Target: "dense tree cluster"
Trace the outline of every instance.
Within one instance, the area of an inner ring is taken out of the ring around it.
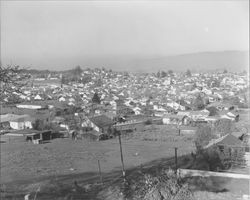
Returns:
[[[168,70],[167,72],[163,71],[158,71],[156,75],[158,78],[163,78],[169,76],[173,76],[174,73],[173,70]]]
[[[192,75],[190,70],[188,69],[185,74],[187,77],[191,77]]]
[[[73,69],[68,71],[67,73],[62,75],[61,80],[61,84],[69,84],[71,82],[83,83],[84,84],[88,83],[92,81],[92,77],[89,75],[85,74],[83,75],[82,73],[83,71],[80,66],[78,66]]]
[[[27,80],[30,76],[22,72],[24,71],[18,66],[8,66],[6,67],[0,66],[0,101],[3,101],[4,98],[9,97],[16,93],[17,94],[23,93],[22,92],[21,88],[27,84]]]

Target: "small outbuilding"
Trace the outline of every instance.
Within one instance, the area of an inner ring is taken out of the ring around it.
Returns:
[[[30,141],[34,143],[34,144],[38,144],[42,143],[46,141],[48,141],[52,139],[52,132],[50,130],[47,130],[43,131],[32,131],[29,133],[25,134],[26,138],[26,141]]]

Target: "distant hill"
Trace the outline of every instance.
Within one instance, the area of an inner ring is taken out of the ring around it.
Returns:
[[[166,71],[170,69],[177,72],[185,71],[189,68],[192,72],[197,71],[211,71],[222,70],[226,69],[233,72],[241,72],[244,70],[248,71],[249,65],[249,51],[222,51],[220,52],[204,52],[162,57],[144,56],[135,55],[131,56],[130,55],[118,56],[87,57],[76,58],[78,63],[83,69],[88,67],[91,68],[100,68],[104,67],[107,69],[111,69],[115,71],[145,72],[148,73],[152,72],[156,72],[160,70],[164,70]],[[72,69],[76,66],[70,66],[65,68],[61,68],[59,71]],[[38,67],[41,69],[43,67]],[[46,72],[46,70],[43,71]]]
[[[223,51],[221,52],[207,52],[195,53],[179,55],[162,57],[132,56],[110,56],[95,58],[82,58],[80,61],[82,67],[87,66],[91,68],[99,67],[103,67],[119,71],[144,72],[156,72],[160,70],[167,70],[171,69],[174,71],[186,71],[188,68],[192,71],[211,71],[227,69],[227,70],[235,72],[239,71],[240,72],[247,69],[249,65],[249,51]]]
[[[248,71],[249,65],[249,51],[225,51],[223,52],[207,52],[187,54],[182,55],[162,57],[158,58],[154,58],[135,60],[128,63],[127,69],[139,71],[154,72],[158,70],[166,70],[171,69],[175,71],[183,71],[189,69],[192,71],[210,71],[227,69],[227,70],[235,72],[240,72],[244,70]]]

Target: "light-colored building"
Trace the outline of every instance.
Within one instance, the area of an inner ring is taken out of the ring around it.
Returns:
[[[1,125],[8,124],[10,128],[17,130],[26,129],[31,129],[32,127],[32,120],[30,116],[28,115],[17,115],[11,114],[7,114],[5,115],[1,115],[0,118],[0,123]]]

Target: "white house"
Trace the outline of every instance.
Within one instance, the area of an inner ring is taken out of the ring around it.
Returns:
[[[9,124],[11,128],[16,130],[25,129],[31,129],[32,127],[32,120],[30,116],[28,115],[17,115],[11,114],[7,114],[5,115],[1,115],[0,118],[0,122],[1,124],[5,123],[9,123]]]
[[[136,108],[133,108],[134,113],[135,111],[135,115],[137,115],[141,114],[141,108],[137,107],[135,107]]]
[[[181,105],[180,104],[173,101],[170,101],[166,103],[166,105],[176,110],[179,110],[177,109],[181,110],[185,110],[185,107]]]
[[[37,94],[34,98],[34,100],[42,100],[41,96]]]
[[[59,100],[60,102],[65,101],[67,100],[63,97],[60,97]]]

